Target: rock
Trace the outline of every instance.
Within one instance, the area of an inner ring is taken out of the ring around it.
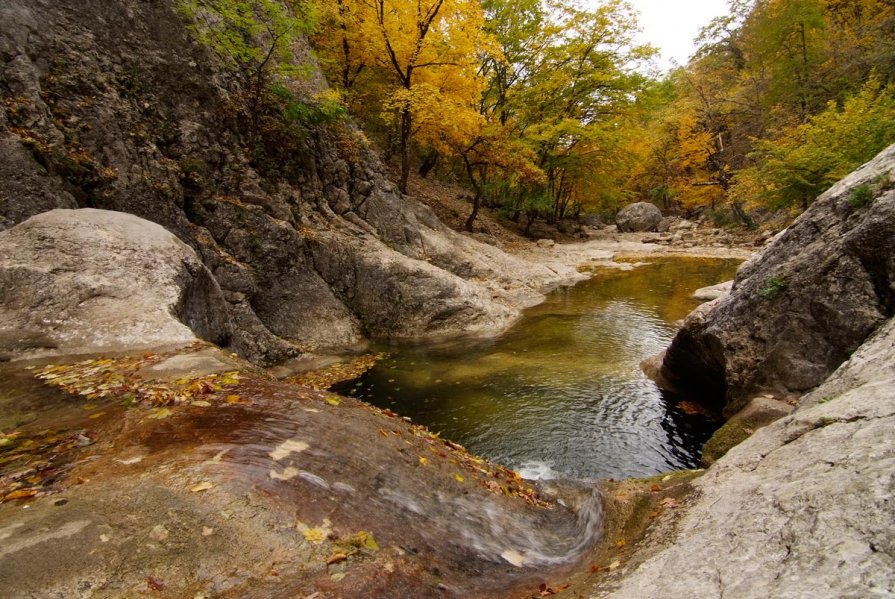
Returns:
[[[700,494],[676,526],[673,536],[664,547],[652,547],[650,555],[624,577],[616,589],[595,596],[618,599],[649,597],[736,597],[740,599],[762,599],[768,597],[865,597],[890,595],[895,585],[895,502],[891,475],[895,470],[895,446],[890,439],[895,424],[895,319],[891,320],[823,385],[802,399],[796,412],[763,428],[721,458],[695,483]]]
[[[727,281],[714,285],[698,289],[692,295],[693,298],[698,300],[709,301],[727,296],[731,291],[733,287],[733,281]]]
[[[638,232],[657,231],[657,228],[662,219],[661,211],[653,204],[645,202],[639,202],[628,205],[617,214],[615,222],[620,232]]]
[[[687,220],[683,219],[675,223],[671,228],[672,231],[683,231],[692,230],[697,228],[697,224]]]
[[[734,415],[721,427],[716,431],[703,447],[702,464],[707,467],[718,460],[732,448],[750,436],[757,430],[791,413],[795,407],[785,402],[775,399],[769,396],[759,396],[754,398],[739,412]]]
[[[59,209],[37,215],[0,234],[0,286],[5,291],[0,299],[0,352],[7,356],[53,355],[135,349],[193,342],[197,335],[215,343],[227,345],[232,328],[220,288],[193,250],[160,226],[129,214],[91,209],[73,210]]]
[[[660,233],[666,233],[672,230],[673,226],[680,220],[678,217],[664,217],[659,223],[656,230]]]
[[[569,276],[506,254],[494,247],[455,234],[419,203],[396,193],[372,147],[353,141],[360,135],[351,123],[317,127],[263,142],[263,157],[245,145],[244,124],[228,116],[231,101],[241,93],[242,80],[201,44],[169,2],[78,3],[78,9],[30,0],[7,0],[0,5],[0,81],[9,93],[9,102],[0,102],[0,230],[52,208],[90,207],[134,214],[163,226],[195,250],[224,293],[234,325],[229,347],[242,356],[263,363],[279,362],[309,351],[356,346],[374,330],[385,337],[436,336],[452,333],[463,318],[495,333],[514,319],[520,309]],[[357,308],[357,281],[394,276],[402,295],[391,299],[388,320]],[[358,279],[316,271],[338,244],[377,259],[356,261]],[[325,79],[316,72],[293,86],[313,97],[325,87]],[[25,345],[53,344],[34,331],[16,331],[15,336]],[[311,52],[304,40],[296,40],[295,53],[305,57]]]
[[[555,245],[555,241],[551,239],[539,239],[537,242],[537,246],[544,249],[552,249]]]
[[[661,374],[675,387],[719,408],[727,405],[727,414],[737,412],[747,398],[766,390],[783,395],[800,394],[818,385],[895,311],[895,191],[878,183],[895,175],[895,145],[824,193],[788,229],[777,235],[764,252],[742,265],[737,274],[733,292],[706,315],[687,320],[667,351]],[[875,199],[867,205],[857,209],[848,202],[852,189],[863,184],[872,185]]]

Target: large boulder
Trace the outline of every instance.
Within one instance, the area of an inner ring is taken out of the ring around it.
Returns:
[[[895,174],[895,145],[821,195],[803,215],[756,257],[744,264],[737,273],[732,294],[688,318],[666,353],[661,374],[677,391],[726,409],[727,413],[735,413],[752,394],[762,391],[795,396],[820,384],[871,334],[895,312],[895,190],[891,189]],[[873,198],[868,203],[854,201],[867,193]]]
[[[716,598],[889,597],[895,587],[895,499],[893,481],[895,446],[890,440],[895,421],[895,321],[891,320],[823,385],[802,399],[796,412],[763,428],[723,457],[696,483],[699,493],[664,548],[658,548],[641,564],[619,574],[623,579],[616,590],[594,596],[615,598],[668,597]]]
[[[620,232],[640,232],[657,231],[659,224],[663,218],[660,209],[653,204],[645,202],[640,202],[631,204],[620,211],[616,217],[616,224]]]
[[[232,329],[219,286],[193,250],[161,226],[129,214],[93,209],[58,209],[35,216],[0,234],[0,356],[7,358],[26,356],[85,353],[143,348],[194,341],[197,335],[219,344],[226,344]]]

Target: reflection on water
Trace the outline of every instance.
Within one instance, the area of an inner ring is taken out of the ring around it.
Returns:
[[[697,466],[699,448],[710,433],[711,424],[704,416],[688,416],[667,404],[658,388],[640,372],[639,362],[666,347],[674,334],[674,324],[699,304],[689,296],[695,289],[733,278],[738,261],[675,258],[662,260],[627,272],[613,271],[598,273],[592,280],[552,293],[546,302],[526,312],[525,317],[502,338],[485,342],[459,341],[443,345],[391,348],[392,356],[340,391],[397,411],[488,458],[520,470],[533,478],[596,478],[646,476],[673,469]]]

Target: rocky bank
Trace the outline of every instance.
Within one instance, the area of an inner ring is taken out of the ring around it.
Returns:
[[[741,408],[750,397],[763,391],[782,396],[797,396],[819,385],[895,312],[895,145],[823,193],[789,228],[777,235],[774,241],[740,268],[730,294],[699,310],[689,317],[665,354],[661,377],[673,389],[732,413]]]
[[[56,208],[96,208],[130,213],[162,225],[194,249],[219,286],[224,300],[214,318],[233,323],[228,347],[251,360],[273,362],[313,350],[356,345],[371,337],[400,338],[502,330],[518,316],[519,308],[539,299],[541,291],[576,278],[573,268],[559,273],[518,259],[447,229],[426,206],[395,193],[371,147],[351,124],[309,125],[285,133],[274,127],[259,138],[236,107],[243,92],[239,79],[190,34],[173,1],[145,2],[11,0],[0,7],[0,228],[8,228],[32,216]],[[311,105],[325,84],[318,74],[290,83],[293,93]],[[295,46],[294,61],[314,66],[307,47]]]

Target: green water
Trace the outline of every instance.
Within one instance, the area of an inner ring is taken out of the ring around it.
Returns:
[[[483,342],[465,340],[436,345],[387,348],[391,356],[342,391],[412,418],[483,456],[519,470],[528,477],[615,478],[649,475],[698,465],[699,449],[714,426],[706,416],[686,416],[638,368],[641,360],[664,349],[672,339],[677,322],[699,304],[689,296],[698,288],[731,279],[739,261],[673,258],[660,260],[627,272],[606,271],[581,284],[553,292],[544,303],[527,311],[521,321],[503,337]]]

